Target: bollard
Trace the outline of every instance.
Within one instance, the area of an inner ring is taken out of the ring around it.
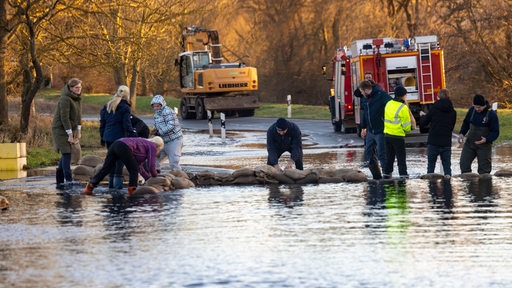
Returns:
[[[226,137],[225,124],[225,114],[221,112],[220,114],[221,124],[221,137],[224,142]]]
[[[288,108],[287,114],[288,116],[286,117],[290,118],[292,117],[291,114],[292,116],[291,109],[291,95],[287,95],[287,107],[288,105],[287,110]]]
[[[213,131],[212,116],[212,112],[209,110],[207,110],[208,121],[209,133],[210,137],[213,137]]]
[[[178,115],[180,114],[178,113],[179,111],[177,107],[173,107],[174,109],[175,114]]]

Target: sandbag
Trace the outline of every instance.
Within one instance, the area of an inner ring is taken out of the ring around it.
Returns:
[[[236,185],[250,185],[259,184],[259,182],[256,177],[257,176],[238,176],[240,177],[236,177],[231,183],[231,184]]]
[[[357,170],[349,171],[349,172],[343,176],[344,181],[352,183],[357,183],[366,182],[368,181],[368,177],[363,172]]]
[[[309,172],[305,177],[296,181],[297,184],[303,184],[318,183],[319,178],[317,173],[315,172]]]
[[[420,179],[433,180],[443,179],[444,177],[444,175],[437,173],[429,173],[420,176]]]
[[[194,183],[189,179],[188,178],[180,177],[176,177],[176,178],[172,180],[172,186],[176,188],[177,189],[182,189],[191,188],[195,187]]]
[[[465,180],[468,180],[477,179],[481,176],[479,174],[475,173],[467,172],[469,173],[463,173],[459,175],[453,176],[456,177],[461,178]]]
[[[501,177],[512,177],[512,170],[499,170],[494,173],[494,176]]]
[[[190,175],[185,172],[186,171],[180,170],[173,169],[173,170],[169,172],[171,174],[177,177],[180,177],[190,179]]]
[[[90,166],[88,167],[93,167],[93,168],[100,164],[101,164],[105,161],[100,157],[95,155],[86,155],[82,157],[78,164],[81,165]]]
[[[140,196],[150,194],[154,194],[162,191],[160,190],[156,187],[148,185],[143,185],[145,186],[138,186],[135,191],[131,196]]]
[[[171,181],[167,178],[163,176],[158,176],[156,177],[150,177],[147,181],[146,179],[145,185],[158,187],[162,187],[163,190],[169,190],[171,185]]]
[[[278,172],[276,173],[272,173],[270,176],[275,179],[279,181],[279,183],[286,184],[294,184],[295,182],[295,181],[287,176],[283,173],[282,172]]]
[[[74,179],[78,181],[89,181],[94,175],[94,168],[87,166],[83,165],[79,165],[75,167],[72,172],[73,176],[73,180]]]
[[[254,176],[255,174],[254,170],[250,168],[243,168],[233,171],[232,175],[236,178],[242,176]]]
[[[74,165],[79,163],[81,159],[81,146],[79,142],[77,143],[75,143],[71,144],[71,164]]]
[[[300,170],[296,169],[286,169],[285,168],[284,173],[287,177],[292,179],[295,181],[305,178],[308,175],[309,171]]]

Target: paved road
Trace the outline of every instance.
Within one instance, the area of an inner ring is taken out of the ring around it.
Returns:
[[[330,121],[324,120],[288,119],[298,125],[305,136],[310,141],[314,143],[319,147],[355,147],[363,145],[363,141],[355,134],[343,134],[334,132]],[[226,131],[265,131],[277,119],[273,118],[242,117],[238,118],[229,118],[225,120],[225,127]],[[208,120],[180,120],[182,127],[187,130],[209,131]],[[215,117],[212,121],[213,130],[217,130],[221,129],[221,120]],[[147,124],[151,126],[154,124],[152,116],[143,116],[139,117]],[[99,120],[99,116],[89,116],[83,118],[87,120]]]

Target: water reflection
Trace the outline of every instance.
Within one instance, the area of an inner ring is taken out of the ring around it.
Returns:
[[[82,207],[81,197],[79,194],[63,193],[59,193],[60,196],[55,203],[57,209],[56,213],[57,215],[58,223],[63,226],[75,226],[79,227],[83,226],[83,221],[81,213]]]
[[[289,185],[282,186],[276,185],[268,185],[269,193],[268,199],[270,203],[276,203],[283,204],[286,208],[291,208],[302,205],[304,192],[302,186],[303,185]]]
[[[443,212],[447,212],[452,213],[451,209],[453,208],[453,196],[452,185],[450,179],[437,179],[435,180],[430,180],[428,184],[429,190],[430,195],[432,199],[432,209],[437,210],[443,210]]]
[[[405,180],[394,180],[390,181],[369,181],[366,190],[366,208],[363,214],[369,218],[366,227],[378,231],[382,229],[386,232],[391,232],[390,236],[397,236],[396,232],[400,232],[406,230],[411,224],[407,216],[409,212],[407,194],[407,186]]]
[[[492,178],[488,177],[481,177],[467,181],[467,190],[469,194],[470,198],[470,202],[475,203],[477,207],[492,207],[497,205],[494,203],[494,199],[498,197],[498,194],[493,188]]]

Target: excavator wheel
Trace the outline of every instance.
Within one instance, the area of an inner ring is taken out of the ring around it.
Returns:
[[[207,112],[205,108],[203,100],[199,98],[199,99],[196,100],[195,108],[196,114],[196,119],[198,120],[202,120],[207,118]]]
[[[184,120],[188,119],[192,119],[193,115],[193,113],[188,111],[190,110],[189,109],[185,100],[183,98],[180,103],[180,110],[181,118]]]
[[[241,117],[253,117],[255,113],[255,110],[253,109],[248,109],[246,110],[239,110],[238,112],[238,116]]]

